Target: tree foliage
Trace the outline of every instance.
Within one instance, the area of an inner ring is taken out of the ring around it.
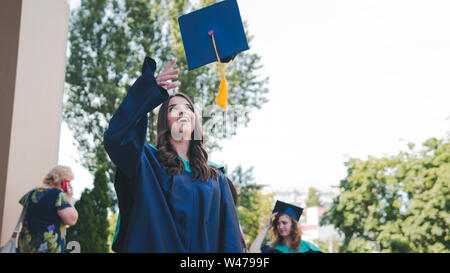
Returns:
[[[320,194],[319,190],[316,189],[312,187],[310,187],[308,191],[308,197],[306,201],[306,207],[316,207],[321,206],[319,193]]]
[[[114,242],[114,238],[116,234],[117,230],[116,231],[118,220],[118,213],[112,211],[108,217],[109,226],[108,231],[108,237],[107,244],[111,246],[112,246],[113,242]],[[110,253],[114,253],[110,247],[109,251]]]
[[[409,145],[410,149],[395,156],[378,158],[370,156],[366,161],[353,158],[346,161],[347,171],[347,177],[339,183],[342,192],[335,200],[331,210],[323,217],[322,224],[333,224],[345,238],[341,250],[348,252],[370,252],[374,251],[389,252],[450,252],[450,237],[449,233],[450,219],[450,141],[431,138],[424,143],[422,149],[414,152],[414,145]]]
[[[77,241],[80,245],[82,253],[106,253],[110,247],[108,240],[109,233],[108,229],[109,225],[107,217],[109,208],[113,205],[113,201],[109,192],[108,181],[104,167],[96,171],[94,178],[94,188],[91,190],[86,189],[82,194],[80,200],[74,205],[80,215],[76,225],[69,228],[66,240],[68,242],[73,241]]]

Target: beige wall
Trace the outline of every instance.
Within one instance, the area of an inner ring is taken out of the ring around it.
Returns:
[[[21,210],[18,200],[25,192],[41,184],[44,176],[57,162],[61,117],[63,88],[65,69],[65,55],[68,29],[69,5],[66,0],[1,0],[0,5],[0,55],[2,62],[0,69],[1,93],[0,110],[2,115],[0,127],[1,134],[0,139],[0,166],[0,232],[2,245],[9,239]],[[5,57],[7,64],[2,63]]]
[[[0,171],[0,235],[1,233],[2,222],[4,207],[4,198],[6,190],[6,181],[8,165],[9,152],[12,117],[12,113],[14,98],[14,90],[16,74],[18,48],[21,13],[21,1],[8,0],[0,3],[0,84]],[[3,244],[3,239],[0,243]]]

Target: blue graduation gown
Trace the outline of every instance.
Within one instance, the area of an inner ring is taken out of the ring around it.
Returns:
[[[156,64],[153,59],[146,57],[143,64],[142,73],[130,89],[127,95],[110,121],[108,130],[104,133],[104,146],[113,163],[117,166],[117,170],[114,184],[118,199],[120,215],[120,226],[112,249],[117,252],[157,252],[161,253],[172,252],[180,253],[187,252],[204,253],[227,252],[243,252],[238,219],[231,192],[223,171],[219,171],[219,179],[210,179],[206,182],[191,181],[192,175],[187,170],[182,174],[169,176],[156,157],[156,150],[145,141],[148,122],[147,113],[169,98],[167,91],[157,85],[154,75]]]

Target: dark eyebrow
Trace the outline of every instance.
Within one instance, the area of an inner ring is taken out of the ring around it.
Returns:
[[[191,110],[192,108],[192,106],[188,103],[184,104],[189,107]],[[178,104],[170,104],[168,107],[176,106]]]

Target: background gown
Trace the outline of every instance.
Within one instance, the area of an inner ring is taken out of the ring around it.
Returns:
[[[299,250],[295,251],[290,248],[283,242],[275,247],[274,248],[272,244],[265,245],[261,247],[261,253],[322,253],[322,251],[318,247],[311,243],[306,241],[302,240],[300,244]]]
[[[113,250],[117,252],[233,252],[243,252],[238,219],[230,189],[224,174],[220,170],[218,181],[210,178],[207,182],[191,181],[188,162],[184,162],[187,170],[182,174],[169,176],[156,157],[156,149],[146,142],[146,134],[148,123],[147,113],[169,98],[167,91],[157,85],[154,75],[156,64],[153,59],[146,57],[143,64],[142,73],[130,89],[127,95],[110,121],[108,130],[104,133],[104,144],[106,151],[117,168],[114,186],[118,197],[120,216],[120,223]]]

